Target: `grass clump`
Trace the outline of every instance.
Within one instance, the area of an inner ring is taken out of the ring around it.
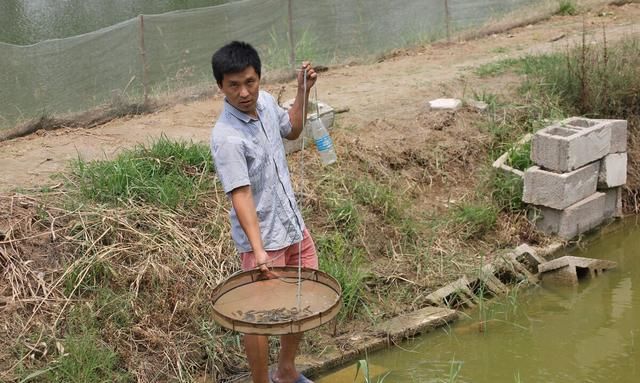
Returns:
[[[79,159],[72,164],[71,180],[81,197],[86,200],[100,203],[115,204],[131,202],[143,202],[173,208],[181,204],[193,203],[199,194],[211,186],[212,180],[208,176],[212,171],[212,162],[207,145],[171,141],[164,136],[147,146],[141,144],[133,149],[124,151],[112,160],[95,161],[89,162]]]
[[[91,331],[86,333],[67,336],[60,344],[59,350],[61,354],[59,358],[50,364],[47,368],[31,372],[22,378],[20,382],[53,382],[58,383],[105,382],[131,382],[131,376],[120,367],[120,359],[116,353],[105,345],[95,332]]]
[[[363,179],[356,182],[353,191],[355,200],[364,206],[368,206],[375,212],[381,215],[388,223],[400,222],[403,215],[403,211],[396,193],[388,187],[368,179]]]
[[[531,141],[521,144],[514,144],[510,150],[509,148],[507,159],[507,164],[513,168],[523,171],[532,166],[533,162],[531,159]]]
[[[475,70],[475,74],[481,77],[493,77],[506,72],[511,69],[518,64],[519,60],[517,59],[510,58],[481,65]]]
[[[456,206],[453,212],[453,220],[459,227],[463,237],[467,239],[470,238],[477,238],[482,236],[494,228],[497,221],[497,210],[491,205],[487,205],[476,203],[465,203]]]
[[[558,9],[556,13],[557,15],[568,16],[572,16],[577,14],[578,12],[577,7],[575,2],[571,0],[561,0],[559,3]]]
[[[523,179],[514,175],[504,173],[499,170],[491,175],[491,196],[494,204],[498,210],[513,213],[524,210],[526,206],[522,200],[523,190]]]
[[[320,269],[334,277],[340,283],[342,290],[342,298],[343,306],[339,314],[342,319],[353,318],[364,305],[365,301],[364,294],[364,282],[366,274],[361,267],[363,258],[359,249],[353,247],[344,235],[336,232],[332,234],[319,236],[316,241],[319,254],[323,254],[320,258]]]
[[[640,115],[640,50],[640,38],[628,37],[612,46],[608,44],[604,34],[604,42],[595,46],[587,44],[583,35],[583,44],[563,55],[541,56],[552,63],[532,72],[535,76],[528,83],[528,88],[542,96],[557,96],[563,108],[569,113],[594,117],[609,118],[627,118]]]

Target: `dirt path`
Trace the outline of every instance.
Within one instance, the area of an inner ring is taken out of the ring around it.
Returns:
[[[349,138],[369,147],[387,148],[393,153],[406,146],[419,145],[434,131],[429,125],[434,122],[423,119],[425,101],[438,97],[471,97],[474,92],[498,93],[503,89],[517,84],[497,83],[474,76],[472,70],[482,64],[505,58],[564,49],[580,40],[584,24],[590,33],[589,39],[601,39],[602,24],[606,25],[607,39],[612,41],[625,35],[639,33],[640,4],[629,4],[619,7],[606,7],[594,10],[585,17],[554,17],[543,22],[472,41],[448,44],[435,44],[411,50],[396,51],[380,62],[368,65],[334,67],[322,75],[318,85],[319,98],[335,107],[350,107],[350,112],[338,116],[339,127],[356,133]],[[116,120],[95,129],[66,129],[49,132],[40,132],[31,136],[0,143],[0,192],[20,188],[55,184],[60,182],[49,177],[63,170],[73,158],[94,159],[111,157],[121,149],[149,141],[163,134],[171,138],[207,142],[211,125],[221,109],[223,99],[218,95],[205,100],[176,105],[152,114]],[[465,131],[441,133],[436,139],[455,143],[457,136]],[[294,95],[294,83],[284,84],[283,101]],[[269,84],[264,89],[277,93],[281,85]],[[347,145],[338,138],[338,145]]]

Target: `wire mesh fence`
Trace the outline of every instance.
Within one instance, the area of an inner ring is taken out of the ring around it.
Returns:
[[[412,46],[449,37],[462,30],[478,28],[505,15],[546,15],[558,7],[558,1],[537,0],[332,0],[243,0],[215,6],[155,15],[145,15],[93,32],[69,38],[45,41],[27,46],[0,44],[0,129],[10,128],[21,122],[44,116],[67,115],[102,107],[136,103],[181,92],[195,92],[214,87],[209,59],[215,50],[231,40],[244,40],[256,46],[261,55],[266,73],[290,69],[293,63],[307,58],[325,66],[353,61],[366,62],[392,49]]]

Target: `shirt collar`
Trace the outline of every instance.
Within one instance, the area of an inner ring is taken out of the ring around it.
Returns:
[[[256,121],[257,119],[239,110],[229,103],[225,96],[224,103],[224,111],[232,115],[245,123],[248,123],[253,120]],[[259,96],[256,106],[257,112],[260,116],[260,112],[264,109],[264,107]]]

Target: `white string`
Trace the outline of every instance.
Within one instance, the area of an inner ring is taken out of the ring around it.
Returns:
[[[305,130],[306,124],[307,84],[307,70],[305,67],[303,75],[303,87],[304,91],[302,109],[302,134],[301,165],[300,174],[301,172],[301,185],[300,202],[299,204],[301,210],[303,206],[304,186],[305,173],[304,175],[304,156],[306,132]],[[298,272],[297,295],[297,309],[299,313],[301,309],[301,270],[302,266],[301,257],[301,250],[302,242],[304,238],[304,234],[302,229],[302,225],[300,225],[301,240],[298,244]]]

